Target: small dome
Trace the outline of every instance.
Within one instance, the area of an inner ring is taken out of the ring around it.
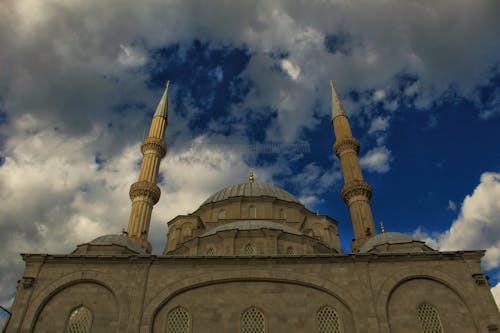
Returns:
[[[364,253],[369,251],[381,244],[394,244],[409,243],[415,240],[410,237],[402,233],[394,232],[385,232],[377,235],[371,238],[362,245],[359,252]]]
[[[117,235],[113,234],[111,235],[107,235],[101,236],[93,240],[88,243],[90,245],[116,245],[128,248],[130,250],[139,254],[147,254],[145,250],[137,242],[130,238],[126,236],[122,235]]]
[[[217,192],[208,198],[202,205],[206,204],[221,201],[233,197],[237,197],[241,196],[246,197],[254,197],[265,196],[274,197],[281,200],[286,201],[302,204],[295,196],[284,190],[273,185],[262,183],[243,183],[241,184],[232,185],[221,190]]]
[[[288,233],[298,235],[302,235],[300,232],[288,226],[279,223],[266,220],[239,220],[241,221],[230,222],[212,229],[203,234],[202,237],[212,235],[216,233],[221,231],[234,230],[249,230],[268,229],[272,229],[281,230]]]

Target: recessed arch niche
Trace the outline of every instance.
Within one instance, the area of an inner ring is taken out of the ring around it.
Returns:
[[[239,332],[242,313],[251,307],[258,308],[265,315],[267,332],[316,332],[318,325],[316,316],[317,310],[326,305],[335,309],[341,318],[345,332],[355,332],[351,311],[342,301],[327,292],[308,286],[291,282],[271,281],[227,281],[202,286],[187,290],[175,296],[160,306],[153,320],[153,332],[164,332],[167,318],[169,312],[179,306],[187,309],[192,315],[192,332]]]
[[[469,309],[457,293],[446,285],[430,278],[413,278],[403,282],[394,288],[389,297],[387,305],[387,316],[391,332],[422,333],[422,324],[419,320],[417,313],[419,306],[425,303],[432,305],[438,311],[440,319],[444,332],[477,332]]]

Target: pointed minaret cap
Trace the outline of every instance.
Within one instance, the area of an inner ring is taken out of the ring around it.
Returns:
[[[332,120],[336,117],[342,115],[347,117],[346,113],[345,113],[341,103],[334,86],[333,81],[334,80],[330,80],[330,84],[332,93]]]
[[[166,81],[166,87],[164,91],[163,95],[158,105],[155,113],[154,116],[159,116],[163,117],[167,119],[168,115],[168,90],[170,81]]]

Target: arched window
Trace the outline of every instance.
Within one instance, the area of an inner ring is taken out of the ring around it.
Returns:
[[[247,255],[253,255],[255,254],[255,250],[254,246],[250,243],[249,243],[245,246],[244,250],[244,254]]]
[[[290,247],[287,248],[287,252],[286,252],[288,256],[295,256],[296,254],[295,250],[294,248],[290,246]]]
[[[92,314],[90,310],[86,307],[82,305],[80,305],[71,312],[69,316],[68,321],[66,328],[66,333],[89,333],[92,325]]]
[[[251,205],[252,206],[249,206],[248,210],[248,214],[249,218],[256,218],[257,216],[257,210],[255,206]]]
[[[215,256],[216,252],[215,248],[211,247],[207,250],[207,256]]]
[[[189,333],[191,330],[191,321],[189,313],[182,307],[178,306],[170,311],[167,318],[167,326],[166,333]]]
[[[422,333],[442,333],[443,331],[441,323],[437,309],[433,305],[426,303],[422,303],[417,309],[417,316],[422,326]]]
[[[337,313],[332,307],[328,306],[324,306],[319,309],[317,313],[318,329],[318,333],[341,333],[342,331],[339,315]]]
[[[218,219],[225,219],[226,217],[226,211],[223,209],[219,211],[218,214]]]
[[[266,333],[265,326],[265,321],[264,314],[259,310],[254,307],[250,307],[250,308],[244,311],[242,315],[241,322],[241,333]]]
[[[279,218],[286,219],[286,213],[284,209],[282,207],[279,211]]]

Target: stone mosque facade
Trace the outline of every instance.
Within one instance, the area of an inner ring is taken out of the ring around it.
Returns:
[[[26,269],[19,282],[6,332],[41,332],[92,333],[105,332],[166,333],[237,332],[245,333],[288,332],[348,333],[352,332],[415,333],[500,332],[500,315],[490,291],[489,283],[480,266],[484,251],[439,252],[419,241],[397,232],[376,232],[370,207],[371,187],[364,179],[358,161],[359,143],[352,135],[348,119],[331,81],[332,92],[332,120],[335,136],[334,152],[341,161],[344,183],[341,194],[350,211],[354,234],[351,253],[342,253],[336,219],[309,211],[295,196],[273,185],[255,182],[252,173],[246,183],[231,185],[212,195],[193,213],[178,216],[168,222],[167,242],[162,255],[152,255],[148,235],[152,208],[160,200],[160,190],[156,184],[159,165],[167,150],[164,139],[168,116],[168,83],[152,120],[149,134],[142,144],[143,159],[138,181],[129,189],[132,205],[128,229],[120,235],[105,235],[78,246],[70,254],[22,254]]]

